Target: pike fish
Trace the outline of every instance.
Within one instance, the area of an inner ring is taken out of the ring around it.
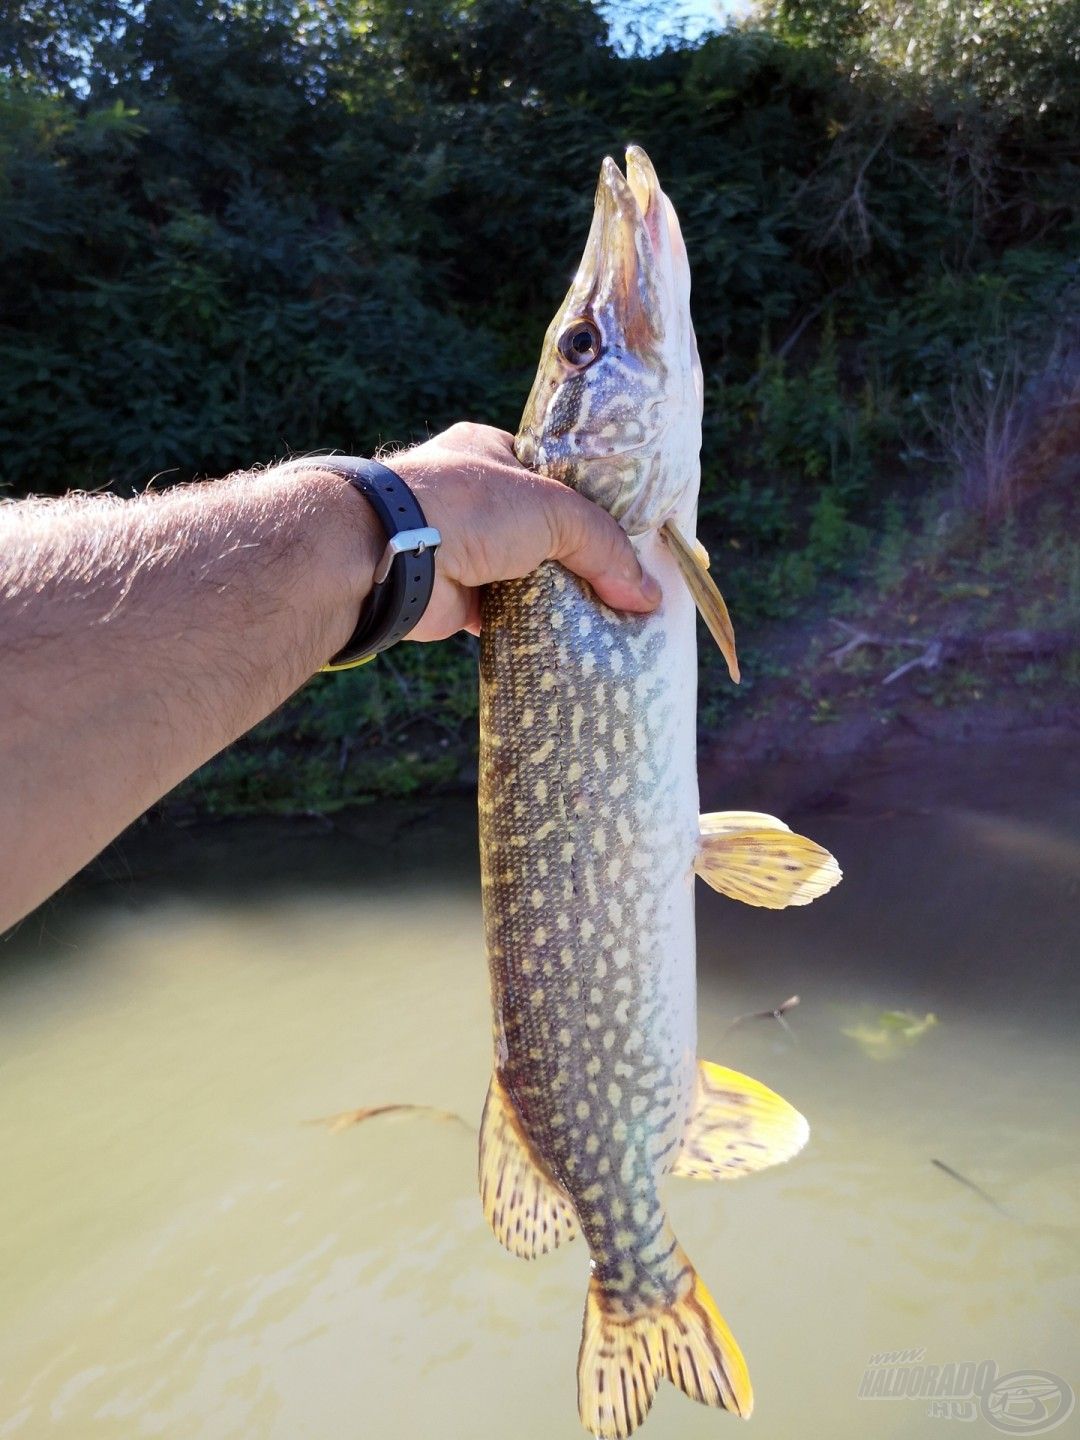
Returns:
[[[647,616],[614,613],[582,581],[551,561],[526,578],[488,586],[482,614],[480,824],[485,929],[493,999],[494,1066],[480,1133],[481,1202],[495,1235],[515,1256],[534,1258],[582,1233],[590,1254],[590,1273],[578,1367],[580,1421],[597,1437],[624,1437],[642,1422],[664,1377],[697,1401],[749,1416],[752,1394],[744,1356],[673,1231],[661,1191],[666,1175],[729,1180],[786,1160],[805,1144],[808,1123],[765,1085],[696,1057],[694,876],[739,901],[778,908],[811,901],[841,878],[833,856],[772,817],[749,812],[699,816],[695,747],[696,661],[695,601],[738,675],[730,619],[695,540],[703,382],[690,315],[688,260],[675,213],[642,149],[631,147],[624,176],[609,157],[603,162],[585,255],[550,328],[514,448],[521,461],[591,497],[619,520],[664,593],[659,609]]]

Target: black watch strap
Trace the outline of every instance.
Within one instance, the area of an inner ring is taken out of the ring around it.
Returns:
[[[347,644],[322,668],[330,672],[359,666],[404,638],[420,620],[430,599],[435,579],[435,552],[442,541],[438,531],[428,525],[422,509],[406,483],[388,467],[368,459],[334,456],[315,458],[305,463],[340,474],[368,500],[386,531],[387,544],[374,573],[372,589],[364,602],[357,625]]]

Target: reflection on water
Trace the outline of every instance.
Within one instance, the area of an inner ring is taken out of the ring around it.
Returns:
[[[361,815],[336,826],[265,824],[132,838],[85,883],[7,942],[0,972],[0,1436],[284,1440],[300,1437],[574,1437],[574,1373],[587,1266],[578,1244],[529,1266],[504,1254],[485,1229],[475,1192],[473,1136],[432,1119],[388,1118],[336,1137],[302,1122],[355,1105],[427,1101],[477,1120],[486,1084],[490,1033],[469,805],[451,802],[397,820]],[[706,894],[701,901],[701,1052],[767,1080],[811,1117],[812,1143],[795,1163],[730,1186],[671,1184],[674,1224],[747,1352],[757,1394],[757,1436],[949,1437],[961,1422],[930,1418],[925,1400],[858,1398],[870,1355],[922,1346],[930,1363],[994,1360],[1000,1371],[1048,1369],[1078,1388],[1080,1157],[1075,1037],[1080,1005],[1076,802],[1051,765],[1010,796],[977,778],[938,805],[919,805],[894,775],[864,776],[857,805],[797,821],[840,855],[848,877],[838,893],[809,911],[763,916]],[[937,1012],[942,1023],[887,1063],[868,1058],[841,1031],[890,1007]],[[736,1425],[663,1387],[645,1433],[657,1439],[727,1434]],[[728,1026],[734,1015],[775,1005],[795,990],[794,1042],[771,1020]],[[929,1162],[935,1156],[972,1178],[1016,1218],[1006,1218]]]

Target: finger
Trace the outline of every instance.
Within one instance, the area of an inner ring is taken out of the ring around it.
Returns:
[[[428,608],[407,638],[417,641],[425,642],[445,639],[470,625],[474,618],[478,619],[479,602],[477,592],[452,583],[441,583],[438,579]]]
[[[549,556],[589,582],[603,602],[616,609],[635,611],[650,611],[659,603],[661,592],[658,583],[643,570],[630,540],[615,520],[597,505],[573,491],[559,487],[547,496],[552,540]]]

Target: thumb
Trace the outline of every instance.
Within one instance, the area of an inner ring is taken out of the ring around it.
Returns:
[[[556,560],[590,583],[600,600],[614,609],[642,612],[653,610],[662,598],[659,585],[642,567],[632,544],[620,525],[602,508],[578,493],[561,485],[552,485],[549,497],[549,519],[551,542],[548,558]]]

